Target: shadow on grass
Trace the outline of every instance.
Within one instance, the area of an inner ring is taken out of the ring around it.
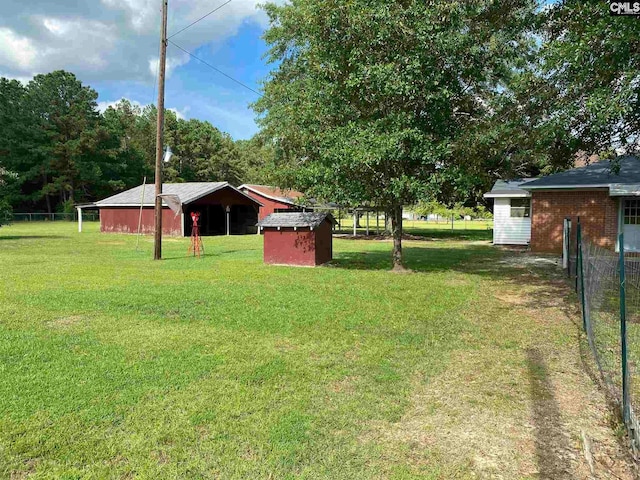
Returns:
[[[467,271],[472,265],[462,265],[473,259],[498,258],[499,252],[488,245],[476,245],[460,248],[441,248],[410,246],[403,247],[403,256],[405,267],[417,272],[431,272],[459,268]],[[329,265],[345,269],[368,270],[391,270],[391,250],[385,251],[340,252]]]
[[[571,451],[568,442],[568,436],[564,430],[560,410],[549,375],[545,360],[541,352],[536,348],[531,348],[527,350],[526,362],[527,364],[533,410],[533,419],[535,438],[536,456],[540,478],[558,479],[573,478],[570,474],[568,462],[563,453]]]
[[[72,237],[67,236],[51,235],[17,235],[13,236],[9,235],[0,236],[0,241],[7,240],[30,240],[53,239],[67,239]]]
[[[449,240],[472,241],[492,241],[492,230],[458,230],[436,229],[404,228],[403,230],[406,240]],[[334,231],[334,235],[339,235],[344,239],[371,240],[391,240],[391,236],[387,235],[377,234],[373,229],[368,236],[360,229],[354,238],[353,231],[343,229]]]

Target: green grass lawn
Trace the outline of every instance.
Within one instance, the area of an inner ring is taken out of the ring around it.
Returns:
[[[153,263],[151,237],[143,237],[137,252],[135,236],[100,234],[96,223],[85,223],[85,233],[77,234],[74,223],[22,223],[0,228],[0,478],[118,478],[475,478],[472,457],[454,454],[446,443],[426,443],[416,450],[410,441],[391,440],[378,432],[395,429],[416,406],[416,393],[450,375],[461,389],[470,379],[460,372],[460,356],[490,355],[479,371],[499,365],[515,369],[515,380],[501,371],[490,378],[470,406],[526,415],[525,346],[541,341],[557,347],[571,343],[573,331],[565,325],[540,327],[528,321],[508,318],[503,305],[488,293],[497,273],[489,267],[504,255],[490,246],[487,231],[474,242],[440,239],[405,244],[406,264],[417,273],[402,275],[390,273],[390,244],[384,241],[334,240],[335,260],[331,266],[312,269],[269,266],[262,264],[262,238],[257,235],[205,238],[206,258],[185,257],[189,240],[164,238],[164,261]],[[446,396],[436,401],[417,402],[431,414],[459,406]]]
[[[493,228],[493,220],[455,220],[452,225],[450,221],[445,221],[403,220],[403,227],[406,234],[431,236],[435,235],[450,234],[455,237],[462,238],[466,235],[477,235],[481,238],[491,239],[491,231]],[[340,232],[349,234],[353,232],[353,217],[340,217]],[[378,229],[382,230],[384,227],[384,218],[382,215],[379,221],[376,225],[375,215],[371,214],[369,221],[369,231],[371,235],[375,234]],[[360,220],[360,228],[357,228],[357,234],[365,234],[366,230],[366,218],[364,215]]]

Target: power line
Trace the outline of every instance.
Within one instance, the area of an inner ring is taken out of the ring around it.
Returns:
[[[214,13],[228,4],[233,0],[227,0],[226,2],[220,5],[214,9],[185,27],[180,30],[177,32],[169,36],[168,39],[170,39],[175,36],[179,34],[207,17]]]
[[[174,42],[168,39],[168,43],[172,44],[172,45],[190,56],[195,59],[199,61],[213,70],[245,88],[250,91],[261,97],[263,95],[247,85],[236,79],[227,74],[214,66],[185,49]]]

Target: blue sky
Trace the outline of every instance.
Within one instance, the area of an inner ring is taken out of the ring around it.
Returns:
[[[2,15],[0,19],[0,75],[26,82],[35,74],[64,69],[75,73],[78,78],[98,91],[101,110],[123,98],[141,105],[155,103],[154,86],[158,54],[161,0],[2,0]],[[267,77],[270,68],[263,58],[267,47],[261,38],[268,24],[266,15],[257,5],[264,0],[233,0],[218,11],[173,38],[175,42],[255,90],[259,90],[259,82]],[[183,117],[207,120],[236,139],[250,138],[257,130],[254,113],[249,106],[258,96],[219,74],[170,45],[168,52],[168,73],[166,85],[166,105]],[[169,34],[176,32],[223,4],[227,0],[169,0]],[[542,0],[543,5],[557,0]],[[286,0],[271,0],[281,4]]]
[[[221,130],[229,133],[236,139],[246,139],[254,135],[258,129],[255,123],[255,114],[249,105],[259,97],[255,93],[228,79],[197,60],[191,59],[187,63],[172,70],[166,82],[165,103],[167,108],[175,109],[184,118],[196,118],[209,121]],[[269,69],[263,57],[267,47],[261,37],[264,31],[262,26],[246,21],[234,35],[219,43],[203,45],[191,51],[198,57],[255,90],[260,91],[260,82],[269,74]],[[141,82],[140,81],[95,81],[91,84],[99,93],[101,102],[110,103],[124,97],[142,104],[157,103],[154,94],[154,81]],[[189,36],[188,30],[172,39],[181,46],[181,36]],[[170,44],[169,51],[182,53]]]
[[[3,0],[3,15],[0,19],[0,76],[28,81],[34,74],[66,69],[99,92],[99,108],[103,109],[124,97],[140,105],[155,103],[154,88],[158,52],[161,0],[94,0],[87,2],[72,0],[28,0]],[[266,78],[270,69],[263,57],[267,49],[262,37],[268,23],[265,13],[257,7],[259,0],[233,0],[218,11],[171,39],[179,45],[255,90],[260,90],[260,81]],[[165,104],[183,117],[207,120],[236,139],[246,139],[256,133],[255,115],[249,105],[258,98],[256,94],[233,82],[169,44]],[[169,0],[169,36],[220,5],[226,0]]]
[[[221,75],[195,59],[172,70],[166,82],[165,103],[167,108],[175,109],[184,118],[196,118],[209,121],[221,130],[227,132],[237,139],[249,138],[259,130],[255,123],[255,114],[249,105],[258,98],[256,94]],[[240,28],[236,34],[217,45],[206,44],[190,51],[195,55],[251,88],[259,92],[260,82],[269,74],[269,69],[263,57],[267,47],[262,39],[263,27],[246,21]],[[142,104],[156,103],[157,92],[154,88],[155,84],[152,80],[146,82],[124,81],[95,81],[90,85],[100,93],[101,106],[124,97]],[[173,39],[180,46],[180,35],[189,36],[188,30]],[[170,44],[169,51],[182,53]]]

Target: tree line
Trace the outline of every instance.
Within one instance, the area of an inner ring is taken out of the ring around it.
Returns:
[[[15,80],[0,77],[0,212],[5,221],[9,211],[72,212],[75,204],[96,200],[142,183],[144,177],[153,182],[155,155],[156,106],[152,105],[140,107],[124,99],[101,113],[97,110],[98,93],[67,71],[57,71],[36,76],[25,85]],[[183,120],[172,111],[166,110],[165,115],[165,144],[170,146],[174,154],[169,163],[164,166],[164,182],[225,181],[235,184],[262,181],[264,161],[271,151],[256,139],[235,141],[208,122],[195,119]]]

